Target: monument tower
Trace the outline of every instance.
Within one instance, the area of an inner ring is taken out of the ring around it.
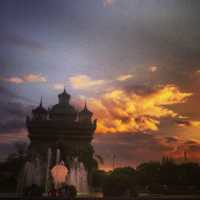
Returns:
[[[31,116],[28,116],[26,120],[26,124],[29,134],[30,141],[29,152],[33,155],[38,156],[42,161],[46,160],[48,148],[51,148],[53,153],[52,155],[55,159],[56,153],[56,149],[60,149],[61,154],[61,158],[68,166],[76,156],[80,161],[84,163],[86,169],[90,170],[90,168],[95,167],[96,163],[93,157],[94,150],[91,144],[96,127],[97,120],[92,120],[93,113],[88,110],[86,103],[83,109],[79,113],[70,103],[70,94],[67,93],[65,89],[62,93],[58,95],[58,103],[50,108],[46,109],[43,105],[42,98],[38,107],[32,110]]]

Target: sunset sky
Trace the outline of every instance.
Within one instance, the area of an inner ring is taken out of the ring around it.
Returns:
[[[57,94],[62,92],[64,86],[72,96],[71,103],[80,109],[87,99],[88,108],[94,113],[94,118],[98,118],[98,125],[93,144],[97,154],[101,154],[105,161],[104,169],[112,168],[112,158],[115,153],[117,166],[136,165],[142,162],[152,160],[158,160],[166,155],[181,159],[186,151],[190,159],[200,160],[200,22],[200,0],[174,0],[45,0],[39,1],[33,0],[0,0],[0,122],[0,159],[4,158],[14,149],[13,144],[20,141],[28,141],[25,126],[25,116],[30,114],[31,109],[39,104],[41,95],[46,109],[57,102]]]

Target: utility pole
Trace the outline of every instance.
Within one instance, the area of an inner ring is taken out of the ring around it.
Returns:
[[[184,151],[184,161],[186,162],[188,160],[188,156],[186,151]]]
[[[114,153],[113,155],[113,169],[115,169],[116,159],[116,155]]]

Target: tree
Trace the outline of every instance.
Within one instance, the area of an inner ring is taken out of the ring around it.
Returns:
[[[179,166],[177,172],[178,170],[178,183],[179,185],[190,186],[195,186],[199,188],[200,186],[200,166],[196,163],[184,163]]]
[[[160,181],[160,173],[161,167],[160,162],[154,162],[150,161],[152,162],[140,164],[136,169],[137,175],[137,183],[142,186],[148,186],[152,184],[159,183]]]
[[[107,173],[105,171],[101,170],[96,170],[92,172],[92,177],[91,186],[96,189],[102,188],[107,176]]]
[[[161,163],[160,178],[160,184],[169,186],[172,185],[177,185],[178,183],[178,168],[179,168],[177,164],[171,159],[166,158],[164,159],[163,159]]]
[[[126,167],[124,168],[118,168],[114,170],[109,174],[107,176],[103,185],[103,192],[105,196],[115,196],[136,195],[135,188],[136,178],[136,174],[134,169],[130,167]]]
[[[27,157],[27,147],[26,143],[16,143],[15,146],[16,152],[9,155],[8,158],[4,162],[0,163],[0,173],[1,178],[0,183],[0,187],[3,193],[4,192],[12,192],[16,191],[16,187],[18,180],[19,173],[24,165],[25,162]]]

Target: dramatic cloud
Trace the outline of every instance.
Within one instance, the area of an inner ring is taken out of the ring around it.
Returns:
[[[77,76],[73,76],[69,78],[69,81],[71,85],[74,89],[87,89],[93,87],[99,86],[105,84],[105,80],[95,80],[86,75],[75,75]]]
[[[4,81],[16,84],[29,83],[34,83],[38,82],[42,83],[47,82],[47,78],[44,76],[40,74],[27,74],[23,76],[15,76],[3,78],[1,79],[4,80]]]
[[[195,72],[198,74],[200,74],[200,69],[199,69]]]
[[[193,1],[188,4],[188,0],[176,1],[136,0],[83,0],[78,3],[71,1],[53,1],[49,0],[37,1],[33,0],[25,1],[14,0],[10,1],[3,0],[0,7],[0,21],[1,25],[0,38],[0,83],[0,134],[8,134],[14,138],[25,126],[25,117],[31,109],[25,106],[43,94],[47,99],[47,103],[52,104],[56,101],[55,90],[61,90],[63,82],[67,86],[72,94],[72,100],[81,94],[86,99],[94,97],[88,100],[88,106],[94,114],[98,120],[97,132],[110,133],[113,134],[96,134],[95,139],[101,140],[97,146],[100,151],[110,150],[110,154],[117,153],[121,159],[126,158],[124,162],[130,163],[132,159],[136,163],[149,159],[160,159],[162,153],[182,157],[183,153],[181,147],[198,151],[198,142],[192,146],[179,138],[200,140],[199,132],[200,108],[199,103],[200,95],[199,91],[200,79],[200,53],[199,44],[200,32],[199,19],[200,1]],[[49,79],[49,84],[29,84],[39,82],[46,82],[46,78],[35,82],[35,77],[24,78],[23,73],[44,74]],[[133,74],[133,78],[127,79],[118,75]],[[123,137],[127,131],[129,136],[126,142]],[[73,75],[75,79],[71,78],[71,82],[65,79]],[[165,85],[162,87],[152,88],[153,85]],[[158,139],[147,134],[163,137]],[[182,92],[187,90],[193,94],[190,99],[190,93]],[[5,146],[0,151],[2,155],[5,151]],[[6,85],[9,91],[1,87]],[[151,131],[156,130],[156,135]],[[142,131],[138,135],[136,131]],[[110,156],[110,164],[113,157]],[[76,80],[76,75],[80,75]],[[133,145],[137,143],[137,148]],[[170,83],[175,85],[166,85]]]
[[[8,133],[1,133],[0,136],[0,152],[1,152],[0,156],[0,160],[5,160],[9,154],[10,154],[16,151],[16,146],[14,146],[18,143],[28,143],[29,141],[27,133],[28,132],[24,129],[20,129],[13,133],[14,132]]]
[[[33,107],[30,104],[31,100],[23,97],[18,94],[17,94],[6,87],[1,85],[0,88],[0,116],[2,116],[2,118],[0,122],[0,150],[1,154],[0,155],[0,159],[5,159],[9,153],[11,153],[15,151],[14,145],[13,144],[17,142],[26,142],[28,141],[27,132],[25,128],[25,123],[26,115],[29,114]]]
[[[177,124],[181,127],[195,127],[200,128],[200,121],[190,120],[177,120]]]
[[[183,117],[168,107],[171,105],[178,104],[186,102],[187,98],[191,96],[191,93],[186,93],[182,92],[174,85],[164,85],[156,88],[150,92],[146,94],[138,94],[133,91],[126,92],[125,90],[120,89],[111,91],[106,93],[99,98],[90,99],[90,105],[95,114],[98,119],[98,125],[97,132],[102,133],[115,133],[119,132],[124,133],[128,132],[131,133],[141,131],[146,131],[148,130],[153,131],[157,131],[161,119],[166,117],[177,118]]]
[[[45,47],[40,43],[37,41],[30,38],[24,37],[18,34],[10,33],[6,32],[5,34],[5,32],[1,32],[0,35],[0,41],[2,45],[11,46],[24,47],[30,49],[39,51],[44,50],[45,50]]]
[[[30,113],[32,106],[28,105],[29,106],[22,104],[23,103],[13,101],[13,99],[9,99],[8,97],[7,101],[9,102],[0,101],[0,115],[3,116],[4,116],[4,118],[0,123],[0,134],[3,133],[9,133],[18,131],[19,129],[23,129],[25,126],[25,120],[28,113]]]
[[[121,81],[125,81],[132,78],[134,76],[131,74],[125,74],[127,75],[122,75],[116,78],[118,79],[115,80]]]
[[[173,144],[174,150],[172,150],[168,152],[166,152],[167,155],[176,159],[176,160],[187,159],[191,161],[198,160],[200,159],[200,142],[197,140],[192,139],[188,140],[180,140]]]
[[[168,144],[170,144],[178,142],[178,137],[174,136],[167,136],[169,137],[165,137],[165,142]]]
[[[59,91],[64,89],[65,85],[61,83],[57,83],[55,84],[51,87],[55,90],[59,90]]]
[[[11,133],[0,134],[0,142],[1,146],[3,144],[11,144],[17,142],[27,142],[28,140],[27,131],[24,129],[20,129],[14,133],[14,138],[13,136],[13,132]]]
[[[0,116],[3,116],[2,120],[0,122],[0,134],[13,133],[13,134],[18,131],[25,128],[25,121],[27,114],[29,114],[33,107],[30,104],[30,100],[27,99],[19,96],[8,89],[4,87],[0,87]],[[26,103],[29,102],[29,104]]]
[[[115,0],[103,0],[103,3],[104,7],[111,7],[113,4]]]
[[[150,66],[149,69],[150,73],[151,71],[152,73],[157,71],[158,67],[156,66]]]

